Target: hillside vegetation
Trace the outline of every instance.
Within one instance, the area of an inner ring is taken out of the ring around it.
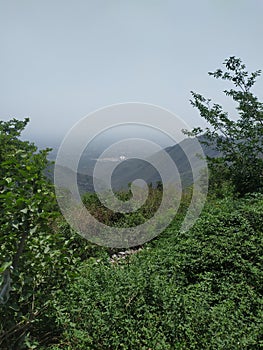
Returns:
[[[74,349],[106,350],[113,349],[132,350],[136,349],[149,350],[183,349],[206,350],[257,350],[263,348],[263,195],[262,191],[263,167],[262,161],[263,107],[251,90],[259,71],[249,75],[241,60],[231,56],[225,63],[225,73],[222,69],[210,74],[215,77],[230,80],[235,88],[225,92],[236,102],[239,118],[231,119],[222,107],[193,92],[192,103],[211,126],[204,130],[198,128],[185,132],[191,135],[202,135],[201,140],[207,147],[214,146],[219,157],[208,157],[210,176],[209,194],[203,212],[190,230],[182,233],[180,226],[185,216],[192,194],[192,187],[184,189],[178,212],[173,221],[161,235],[140,247],[124,250],[97,246],[84,239],[69,226],[59,211],[53,186],[45,177],[48,150],[38,151],[34,145],[21,139],[21,134],[29,120],[20,121],[13,119],[7,122],[0,122],[0,245],[0,349],[7,350],[37,349],[44,350]],[[123,215],[110,211],[103,207],[94,193],[86,193],[83,197],[83,203],[96,218],[111,226],[131,227],[146,221],[156,212],[162,197],[162,184],[150,187],[148,201],[134,213]],[[115,194],[124,201],[132,194],[127,190]]]

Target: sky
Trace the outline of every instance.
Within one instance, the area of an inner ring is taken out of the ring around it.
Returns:
[[[261,43],[263,35],[263,0],[258,0],[117,0],[0,0],[0,120],[31,118],[23,137],[47,146],[61,141],[64,136],[75,123],[90,112],[108,105],[127,102],[140,102],[158,105],[169,110],[179,116],[191,127],[205,125],[198,113],[190,104],[191,90],[205,95],[222,104],[233,113],[232,104],[221,94],[228,84],[208,76],[208,72],[222,67],[222,62],[230,56],[240,57],[251,71],[263,68],[263,47]],[[254,90],[261,100],[263,96],[263,77],[259,77]]]

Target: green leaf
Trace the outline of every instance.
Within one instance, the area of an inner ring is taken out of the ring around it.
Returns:
[[[37,226],[36,226],[31,229],[30,230],[30,234],[34,234],[36,232],[37,228]]]
[[[8,268],[12,265],[12,262],[5,262],[0,268],[0,272],[1,274]]]

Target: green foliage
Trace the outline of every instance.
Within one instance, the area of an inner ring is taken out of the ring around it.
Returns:
[[[99,199],[96,193],[86,193],[82,199],[84,204],[92,215],[98,220],[110,226],[129,227],[136,226],[143,223],[154,215],[158,209],[162,199],[162,188],[159,184],[159,186],[155,188],[149,185],[149,191],[147,199],[143,205],[137,210],[133,210],[132,212],[123,214],[109,209],[102,204]],[[118,199],[124,202],[130,199],[132,195],[131,190],[125,191],[120,191],[115,194]],[[139,187],[137,191],[140,191]]]
[[[53,278],[54,267],[53,263],[59,251],[54,251],[50,254],[54,241],[51,235],[50,224],[55,215],[55,198],[50,184],[44,179],[42,172],[47,164],[46,157],[48,150],[37,152],[37,148],[31,143],[19,140],[20,135],[29,120],[19,121],[14,119],[7,122],[0,122],[0,159],[1,163],[0,192],[0,239],[1,245],[0,260],[5,268],[3,272],[2,295],[2,300],[0,319],[0,345],[17,346],[29,327],[30,323],[34,321],[37,315],[44,306],[47,298],[43,298],[42,303],[38,299],[43,285],[48,285],[48,280]]]
[[[193,100],[191,101],[192,105],[198,109],[201,116],[211,125],[204,130],[198,127],[188,134],[195,135],[204,135],[200,141],[214,147],[221,153],[221,161],[219,165],[217,160],[209,157],[211,172],[220,178],[220,181],[225,180],[231,180],[238,195],[242,196],[247,193],[257,192],[263,190],[263,149],[262,141],[263,137],[263,105],[251,91],[254,84],[261,71],[254,72],[249,75],[244,64],[237,57],[231,57],[224,62],[226,70],[225,72],[220,69],[213,73],[208,73],[213,77],[229,81],[234,85],[235,89],[225,90],[224,93],[231,98],[237,105],[238,116],[231,119],[219,104],[215,104],[211,105],[211,100],[205,98],[198,93],[192,92]],[[222,173],[222,164],[226,170]]]
[[[4,350],[23,349],[73,349],[102,350],[106,349],[183,350],[257,350],[263,348],[263,305],[262,301],[263,271],[263,231],[262,160],[262,126],[263,106],[250,91],[260,71],[248,75],[245,67],[239,59],[231,57],[225,61],[226,71],[218,70],[211,76],[231,81],[236,88],[224,92],[236,102],[239,119],[232,121],[219,105],[210,106],[210,101],[193,92],[193,104],[210,124],[201,140],[216,147],[222,157],[210,160],[210,196],[202,215],[191,230],[182,233],[179,229],[192,197],[192,188],[188,188],[183,192],[178,214],[168,228],[158,237],[144,245],[142,250],[118,260],[109,259],[112,251],[90,244],[71,229],[58,212],[53,187],[46,179],[43,174],[48,165],[46,156],[49,150],[38,151],[35,145],[19,139],[29,120],[0,122],[0,306],[0,348]],[[83,203],[96,218],[110,226],[129,227],[143,223],[154,215],[162,199],[162,187],[159,183],[156,188],[149,186],[149,195],[144,205],[134,212],[125,214],[115,213],[101,204],[96,194],[83,195]],[[126,201],[131,198],[131,191],[116,193],[119,200]],[[205,131],[196,127],[191,134],[201,134]],[[233,193],[243,197],[234,200]],[[178,201],[176,192],[172,201]],[[166,214],[160,220],[166,221]]]
[[[64,286],[74,272],[74,265],[94,252],[89,244],[81,239],[79,235],[71,231],[58,214],[53,187],[44,177],[43,172],[47,165],[47,150],[37,152],[36,146],[20,139],[20,135],[29,120],[19,121],[14,119],[7,122],[0,122],[0,225],[0,332],[0,349],[19,349],[27,348],[25,343],[29,344],[34,337],[43,342],[49,341],[51,331],[54,339],[59,329],[54,328],[54,318],[49,312],[53,291]]]
[[[107,258],[100,261],[90,259],[81,265],[75,281],[64,290],[58,291],[54,303],[57,323],[63,328],[62,340],[50,349],[160,349],[249,350],[262,348],[262,294],[263,276],[262,271],[263,255],[262,222],[263,206],[263,196],[257,195],[241,200],[226,199],[210,201],[194,228],[184,233],[179,233],[178,226],[175,221],[161,237],[145,245],[143,251],[113,265]]]

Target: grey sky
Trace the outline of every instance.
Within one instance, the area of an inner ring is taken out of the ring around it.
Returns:
[[[158,0],[45,0],[0,0],[0,43],[1,47],[0,64],[0,119],[6,120],[11,117],[22,118],[28,116],[32,119],[25,135],[32,140],[53,139],[62,137],[74,123],[87,114],[106,105],[122,102],[138,101],[156,104],[175,112],[191,126],[204,125],[197,112],[189,104],[190,90],[202,93],[206,96],[214,98],[220,103],[225,102],[224,96],[218,93],[227,85],[208,76],[207,72],[220,67],[225,58],[234,55],[242,58],[250,70],[263,69],[263,47],[261,43],[263,34],[263,0],[202,0],[198,1]],[[263,98],[263,78],[259,78],[255,91],[259,97]]]

